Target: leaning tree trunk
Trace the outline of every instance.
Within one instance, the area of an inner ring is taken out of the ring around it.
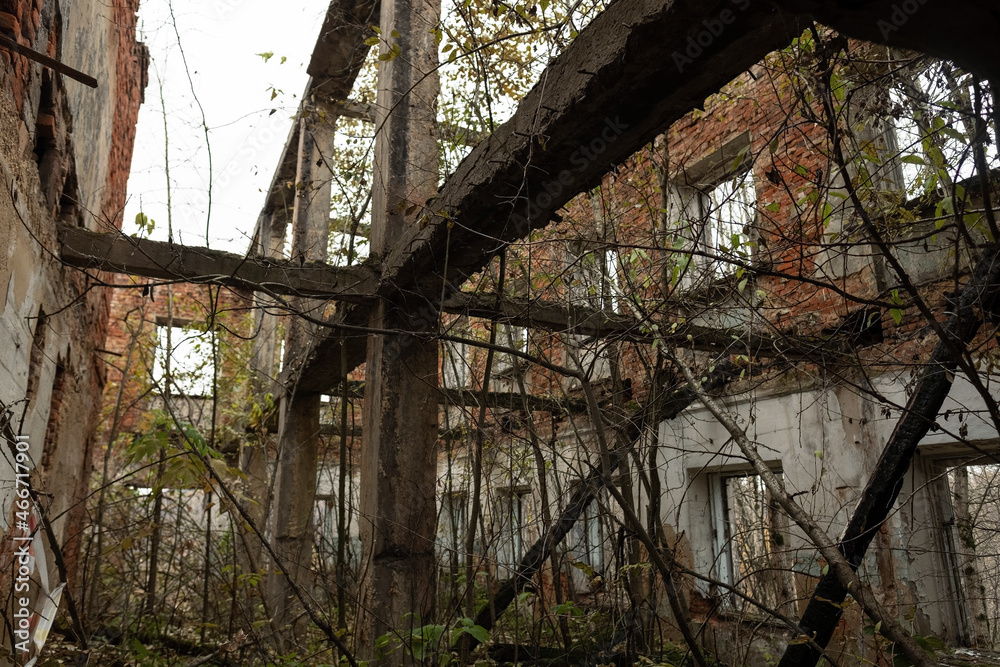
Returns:
[[[868,547],[893,507],[918,444],[930,428],[951,388],[960,357],[981,327],[986,317],[996,322],[1000,287],[1000,248],[992,247],[986,251],[978,263],[969,282],[961,292],[955,311],[951,313],[944,327],[945,339],[940,340],[921,374],[916,388],[909,400],[863,492],[861,499],[837,546],[855,572],[863,560]],[[831,568],[819,581],[799,624],[800,633],[813,639],[814,644],[789,644],[778,667],[815,666],[821,654],[819,650],[828,644],[842,614],[842,604],[848,592]]]

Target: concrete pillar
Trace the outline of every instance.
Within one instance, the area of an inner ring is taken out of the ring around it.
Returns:
[[[369,652],[376,638],[392,630],[405,637],[411,628],[432,622],[435,566],[434,556],[438,362],[436,342],[423,342],[411,335],[370,335],[367,355],[361,470],[361,534],[363,545],[357,646],[362,653]],[[383,0],[381,7],[381,36],[398,45],[399,56],[380,62],[377,91],[375,164],[372,203],[371,253],[385,257],[408,225],[417,224],[424,204],[438,189],[438,153],[435,126],[438,91],[437,50],[431,30],[440,24],[440,0]],[[411,304],[400,302],[380,304],[370,319],[371,327],[419,331],[434,330],[437,314],[427,309],[426,302]],[[399,650],[386,660],[398,665],[409,659]],[[383,54],[394,47],[382,43]]]
[[[270,507],[268,533],[280,561],[297,586],[305,592],[310,591],[313,536],[312,519],[316,488],[320,421],[320,394],[298,392],[294,382],[282,389],[279,405],[279,420],[274,497]],[[333,129],[305,107],[300,116],[299,146],[295,198],[292,221],[292,257],[303,261],[326,260],[329,238],[330,194],[331,173],[329,159],[333,150]],[[306,622],[291,586],[276,562],[268,579],[268,592],[275,626],[289,629],[281,639],[300,636]],[[288,320],[285,338],[284,367],[293,370],[300,367],[314,343],[316,328],[301,318],[294,317]],[[297,311],[310,313],[314,317],[322,317],[324,303],[306,299],[292,299],[292,305]]]
[[[263,408],[266,393],[274,395],[277,389],[274,379],[277,374],[277,316],[264,310],[274,303],[270,296],[259,292],[254,294],[254,302],[257,309],[254,314],[254,333],[250,362],[251,377],[250,388],[252,400]],[[265,531],[269,509],[271,488],[268,467],[268,442],[266,438],[249,437],[241,443],[238,466],[245,477],[242,491],[245,499],[240,501],[242,508],[258,530]],[[239,519],[237,523],[240,544],[237,548],[237,559],[243,573],[259,572],[263,564],[261,541],[250,526]],[[285,214],[281,211],[259,220],[258,235],[254,252],[267,257],[279,257],[284,243],[284,224],[276,224],[276,216]],[[248,596],[262,593],[259,589],[253,589]]]

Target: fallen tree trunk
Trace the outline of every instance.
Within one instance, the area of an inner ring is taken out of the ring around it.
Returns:
[[[600,467],[594,467],[577,487],[559,516],[523,556],[514,575],[500,586],[492,601],[486,603],[476,616],[475,623],[488,630],[538,572],[555,547],[560,544],[603,486],[603,472]],[[633,446],[647,424],[674,418],[697,399],[697,394],[687,386],[676,389],[667,396],[657,411],[641,410],[624,424],[625,439]],[[708,374],[703,384],[703,391],[717,391],[739,374],[739,369],[726,358],[715,362],[715,370]],[[609,474],[616,470],[621,456],[628,447],[610,452]],[[470,649],[478,645],[478,641],[471,639]]]
[[[838,548],[854,571],[858,569],[870,544],[894,505],[917,446],[933,424],[951,388],[960,357],[977,334],[987,316],[996,322],[1000,293],[1000,248],[992,247],[983,254],[944,327],[945,338],[939,341],[923,370],[916,386],[862,494],[861,499],[838,544]],[[848,592],[831,568],[819,581],[799,624],[800,633],[814,640],[816,647],[826,648],[842,614],[842,604]],[[816,665],[821,653],[810,644],[789,644],[778,667],[799,667]]]

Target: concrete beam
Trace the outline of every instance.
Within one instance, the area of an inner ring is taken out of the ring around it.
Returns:
[[[339,116],[357,119],[369,123],[375,124],[375,107],[371,104],[348,100],[344,102],[320,104],[325,111]],[[444,123],[438,123],[437,128],[439,138],[469,146],[475,146],[486,138],[487,134],[461,126]]]
[[[199,283],[210,283],[275,294],[339,300],[358,303],[375,296],[378,276],[364,266],[334,267],[319,261],[282,260],[264,256],[243,256],[216,250],[129,237],[119,233],[97,233],[81,228],[64,226],[59,230],[60,256],[64,263],[81,268],[122,273],[157,279]]]
[[[779,14],[768,4],[722,0],[699,2],[620,0],[599,15],[547,69],[543,84],[527,94],[513,117],[472,151],[424,210],[423,223],[410,229],[383,259],[381,295],[390,298],[402,292],[408,295],[407,309],[422,321],[435,318],[442,287],[453,292],[468,276],[482,268],[508,242],[524,237],[533,229],[546,225],[556,211],[578,193],[596,185],[609,168],[643,147],[668,126],[771,51],[786,45],[809,23],[806,9],[823,18],[826,24],[860,36],[959,59],[981,73],[993,73],[1000,61],[996,39],[966,40],[964,29],[975,22],[976,31],[1000,31],[1000,22],[989,4],[972,0],[945,5],[944,0],[927,0],[911,20],[895,17],[892,0],[870,0],[862,3],[782,1],[789,14]],[[329,387],[343,373],[338,364],[330,365],[329,359],[339,359],[339,339],[332,335],[318,344],[306,366],[313,384]],[[707,46],[698,46],[697,39],[709,24],[723,26]],[[347,363],[359,363],[363,356],[349,349]],[[342,321],[363,320],[359,313],[343,313]],[[440,271],[447,256],[447,274]],[[941,20],[952,27],[944,31]]]
[[[280,260],[269,257],[245,257],[216,250],[131,238],[118,233],[98,233],[79,228],[64,227],[60,233],[62,260],[69,265],[159,279],[218,284],[274,294],[370,304],[376,297],[378,283],[376,274],[366,266],[334,267],[319,261]],[[600,338],[613,337],[635,342],[652,342],[652,335],[633,317],[596,309],[541,300],[504,298],[498,305],[495,296],[456,292],[447,297],[442,306],[443,312],[491,320],[548,331]],[[831,348],[832,339],[798,336],[774,337],[748,333],[736,328],[723,330],[684,324],[664,336],[697,350],[719,352],[729,349],[742,353],[749,350],[760,356],[802,356],[812,358],[821,353],[831,354],[848,349],[849,340],[844,339]],[[330,322],[331,330],[346,331],[337,324],[362,326],[366,323],[341,320],[339,314]]]
[[[383,278],[379,294],[398,303],[414,323],[436,321],[441,291],[453,292],[473,273],[481,269],[506,244],[546,225],[556,211],[578,193],[596,185],[609,168],[636,152],[677,119],[771,51],[787,44],[800,30],[794,22],[755,2],[743,10],[728,0],[701,2],[621,0],[600,14],[547,69],[544,85],[537,86],[524,98],[513,118],[477,146],[420,212],[420,224],[411,226],[382,256]],[[339,336],[331,334],[318,343],[306,366],[305,381],[323,391],[341,378]],[[705,28],[702,21],[715,20],[725,9],[734,17],[715,41],[699,53],[697,62],[678,64],[672,53],[684,53],[689,39]],[[345,322],[363,320],[367,305],[343,310],[338,317]],[[360,363],[363,356],[350,349],[347,363]]]

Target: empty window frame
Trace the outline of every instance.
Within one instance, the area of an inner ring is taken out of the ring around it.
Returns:
[[[592,381],[610,378],[610,365],[608,357],[608,340],[600,337],[592,337],[573,334],[567,334],[565,338],[567,346],[573,354],[568,356],[567,361],[571,367],[576,367],[578,361],[580,371]],[[582,385],[577,378],[570,378],[567,386],[571,388],[577,388]]]
[[[976,173],[971,141],[976,135],[974,112],[975,91],[972,76],[947,62],[937,61],[919,71],[902,70],[889,92],[896,142],[898,146],[904,186],[908,197],[938,191],[947,194],[951,191],[950,183],[968,179]],[[988,134],[984,147],[989,168],[997,168],[997,147],[990,123],[985,123]],[[990,104],[988,91],[981,90],[982,107],[985,111]]]
[[[519,352],[527,354],[529,347],[529,332],[526,327],[516,326],[502,322],[497,329],[496,341],[497,345]],[[526,361],[522,358],[510,353],[500,353],[495,358],[495,364],[493,372],[495,376],[511,376],[517,369],[522,368],[526,365]]]
[[[330,565],[336,564],[339,541],[338,523],[339,507],[335,496],[330,494],[317,494],[315,499],[313,519],[315,527],[315,547],[317,555]],[[348,563],[358,563],[361,555],[361,544],[357,526],[354,520],[354,511],[348,506],[346,514],[348,539],[345,554],[345,558]]]
[[[956,570],[957,584],[969,643],[980,648],[995,649],[1000,646],[1000,514],[996,511],[1000,503],[1000,465],[993,463],[972,464],[964,462],[950,468],[947,475],[955,521],[945,522],[952,534],[949,546],[953,551],[953,565]]]
[[[465,541],[467,517],[467,496],[464,492],[443,493],[439,498],[439,508],[437,530],[437,543],[439,558],[443,563],[456,566],[461,565],[465,562],[464,556],[466,548]]]
[[[464,343],[447,340],[441,342],[442,385],[447,388],[466,388],[469,384],[469,371],[468,346]]]
[[[620,261],[616,247],[604,245],[588,249],[584,242],[574,242],[567,247],[568,279],[567,297],[571,305],[583,306],[598,310],[609,310],[613,312],[621,312]]]
[[[719,473],[711,477],[711,495],[716,575],[720,580],[769,609],[778,609],[794,600],[794,581],[789,563],[787,542],[788,528],[787,518],[772,500],[759,475],[747,473]],[[735,595],[726,595],[730,607],[759,615],[762,611]]]
[[[156,330],[157,338],[153,366],[152,378],[164,395],[196,397],[209,397],[212,393],[214,373],[214,333],[189,327],[157,325]]]
[[[697,286],[705,279],[714,280],[732,273],[734,261],[745,263],[753,260],[752,244],[757,216],[757,197],[751,162],[748,156],[750,148],[750,135],[745,132],[727,141],[720,148],[693,164],[686,165],[670,177],[667,216],[674,233],[673,247],[683,252],[672,253],[676,263],[674,267],[678,280],[683,276],[681,285],[688,288]],[[692,251],[689,256],[684,250]]]
[[[497,500],[497,514],[494,525],[498,529],[495,536],[496,542],[497,563],[500,570],[507,570],[508,575],[515,570],[524,552],[524,542],[530,499],[529,490],[520,488],[513,488],[501,491]]]
[[[713,275],[720,277],[732,272],[732,265],[726,261],[745,261],[749,259],[749,234],[756,217],[756,194],[754,182],[746,170],[723,178],[713,186],[703,189],[698,198],[700,223],[702,224],[701,243],[718,259],[709,265]]]
[[[596,499],[590,502],[574,525],[567,542],[569,550],[573,559],[586,565],[596,573],[600,573],[604,568],[604,562],[603,540],[604,532],[601,520],[599,504]]]

